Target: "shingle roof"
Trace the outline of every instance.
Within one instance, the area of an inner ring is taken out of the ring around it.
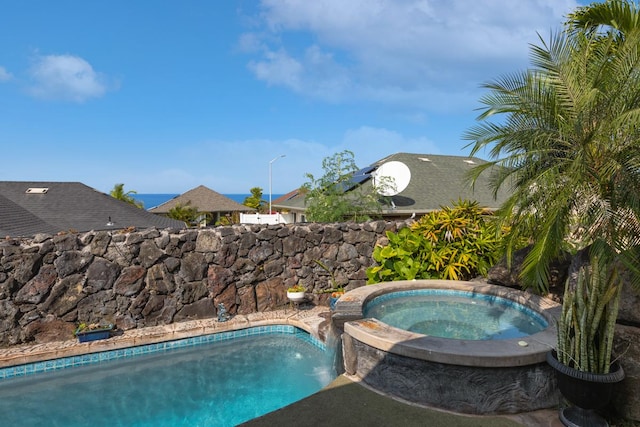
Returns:
[[[198,208],[198,212],[208,212],[212,213],[221,212],[247,212],[254,211],[254,209],[236,202],[233,200],[202,185],[200,185],[156,207],[149,209],[149,212],[160,214],[165,214],[178,205],[185,206],[187,205]]]
[[[493,191],[489,185],[491,175],[491,171],[486,171],[477,179],[474,188],[468,180],[468,172],[475,166],[486,163],[483,159],[457,156],[403,153],[396,153],[380,160],[370,165],[376,168],[387,162],[396,161],[404,163],[409,169],[411,173],[410,182],[404,190],[390,198],[396,208],[387,207],[384,211],[390,214],[418,214],[440,209],[443,206],[449,206],[460,199],[477,201],[480,206],[496,210],[509,196],[507,189],[502,188],[494,199]],[[298,195],[292,198],[288,194],[289,198],[282,197],[272,203],[275,207],[301,210],[305,210],[304,196]],[[364,188],[372,186],[371,178],[362,184]]]
[[[79,182],[38,182],[0,181],[0,236],[22,237],[41,233],[54,234],[59,232],[74,230],[80,232],[95,230],[110,230],[130,227],[143,228],[185,228],[184,222],[152,214],[144,210],[100,192]],[[28,188],[47,189],[42,192],[35,191],[28,193]],[[110,220],[113,225],[106,225]]]

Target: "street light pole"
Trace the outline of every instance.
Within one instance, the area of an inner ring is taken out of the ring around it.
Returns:
[[[272,159],[269,163],[269,215],[271,215],[272,211],[272,165],[277,159],[281,158],[286,156],[284,154]]]

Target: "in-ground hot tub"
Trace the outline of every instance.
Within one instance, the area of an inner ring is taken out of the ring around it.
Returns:
[[[558,402],[555,374],[545,361],[545,355],[556,343],[556,319],[560,312],[560,306],[553,301],[516,290],[502,287],[470,282],[430,280],[392,282],[358,288],[345,294],[337,303],[333,318],[335,325],[344,328],[343,341],[343,354],[346,373],[358,377],[375,389],[409,401],[464,413],[483,414],[516,413],[557,406]],[[394,299],[396,292],[419,294],[424,289],[452,292],[467,296],[471,307],[475,298],[490,301],[489,318],[475,317],[462,321],[459,316],[452,320],[452,328],[457,323],[467,328],[482,329],[494,320],[502,323],[504,305],[524,314],[516,323],[538,323],[537,329],[513,335],[487,339],[458,339],[433,336],[433,325],[442,330],[444,319],[429,319],[430,309],[424,308],[426,319],[416,318],[411,314],[407,329],[391,326],[378,319],[365,317],[365,313],[375,311],[370,308]],[[408,330],[415,324],[420,325],[421,333]]]

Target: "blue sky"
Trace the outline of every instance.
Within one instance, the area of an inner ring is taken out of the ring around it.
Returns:
[[[137,1],[35,0],[3,2],[0,18],[0,142],[2,162],[0,180],[79,181],[106,193],[118,182],[140,193],[181,193],[202,184],[221,193],[247,193],[255,185],[269,191],[269,161],[282,154],[287,156],[272,163],[273,193],[286,193],[305,182],[305,172],[321,175],[321,159],[346,149],[353,151],[360,167],[397,152],[468,155],[461,134],[475,123],[482,83],[528,66],[528,45],[558,29],[567,13],[579,5],[572,0],[276,0],[230,1],[193,0]]]

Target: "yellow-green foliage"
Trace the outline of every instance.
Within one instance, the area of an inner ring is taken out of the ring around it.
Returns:
[[[397,233],[387,232],[389,243],[385,246],[378,246],[374,249],[373,258],[379,265],[367,268],[368,284],[386,281],[422,279],[436,279],[467,280],[480,275],[486,275],[490,267],[494,265],[501,253],[501,248],[493,217],[475,202],[459,201],[452,207],[444,207],[440,210],[425,215],[409,227],[401,229]]]
[[[251,196],[244,198],[243,205],[250,207],[257,210],[259,212],[264,212],[264,207],[266,203],[262,198],[262,188],[258,187],[254,187],[250,189]]]

